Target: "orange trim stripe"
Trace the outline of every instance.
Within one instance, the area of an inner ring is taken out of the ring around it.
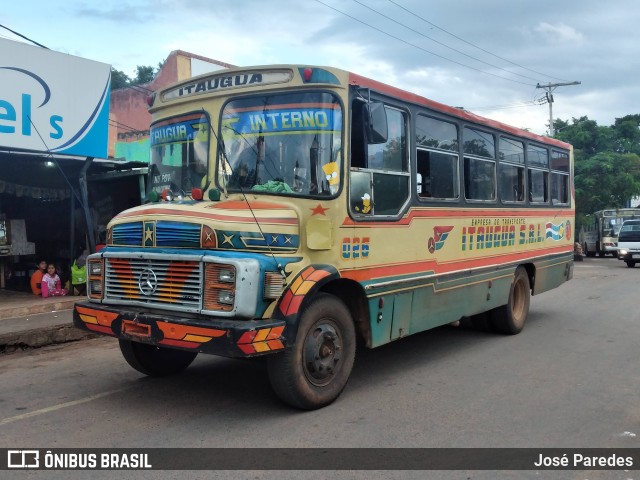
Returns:
[[[272,328],[267,338],[267,340],[274,340],[279,339],[282,334],[284,330],[285,326],[279,326],[281,327],[276,327]]]
[[[107,327],[88,323],[86,326],[90,330],[109,335],[114,336],[115,336],[111,328]]]
[[[84,307],[76,306],[76,310],[79,314],[82,319],[86,324],[88,320],[85,320],[84,316],[91,317],[97,321],[94,322],[89,320],[90,323],[99,325],[107,327],[111,327],[113,321],[118,317],[117,313],[108,312],[97,310],[92,309]]]
[[[185,348],[194,349],[200,346],[200,343],[191,342],[178,340],[166,339],[159,341],[158,343],[163,345],[167,345]]]
[[[210,328],[204,328],[180,325],[171,323],[161,322],[157,322],[158,328],[163,332],[165,339],[183,340],[186,338],[193,338],[197,336],[210,338],[214,338],[222,336],[226,334],[226,330],[222,330]]]
[[[269,346],[271,350],[276,350],[283,349],[284,347],[283,343],[279,340],[269,340],[271,341],[267,341],[267,343]]]
[[[262,224],[270,224],[289,225],[294,226],[298,224],[297,218],[292,216],[290,217],[272,218],[268,217],[259,217],[255,218],[251,216],[244,217],[202,212],[193,212],[181,210],[150,208],[149,209],[139,210],[131,212],[124,212],[114,217],[114,221],[130,217],[135,217],[149,215],[154,215],[170,217],[179,217],[182,219],[188,218],[198,220],[206,219],[219,220],[234,223],[238,223],[255,224],[257,220]]]
[[[267,329],[263,329],[259,330],[253,340],[253,343],[261,342],[265,340],[268,336],[271,330],[270,328],[265,328]]]
[[[554,248],[511,254],[507,254],[475,259],[461,259],[443,264],[439,264],[436,260],[398,264],[386,264],[363,268],[356,268],[349,270],[341,270],[340,274],[344,278],[360,281],[380,280],[391,277],[412,274],[426,274],[430,272],[437,274],[460,272],[471,268],[486,267],[504,263],[519,262],[544,255],[573,252],[573,246],[562,246]]]
[[[206,208],[213,208],[227,210],[225,209],[232,210],[275,210],[290,209],[285,205],[261,201],[250,202],[249,205],[244,201],[228,201],[220,203]]]
[[[574,211],[569,209],[555,210],[539,210],[529,209],[516,211],[512,210],[507,211],[498,209],[466,209],[468,210],[454,209],[420,208],[411,207],[406,216],[396,221],[383,222],[377,221],[358,221],[346,216],[341,226],[353,226],[361,228],[378,228],[382,227],[395,228],[399,226],[408,226],[412,223],[414,219],[433,218],[441,218],[444,220],[451,221],[462,218],[482,218],[486,217],[497,218],[536,218],[551,217],[558,218],[567,217],[572,220],[574,216]]]

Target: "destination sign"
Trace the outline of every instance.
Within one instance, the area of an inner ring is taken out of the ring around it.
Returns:
[[[293,76],[292,72],[287,70],[280,71],[263,71],[253,72],[249,71],[234,73],[220,73],[203,78],[195,79],[192,82],[181,85],[166,91],[162,96],[163,100],[185,97],[214,92],[215,91],[249,87],[259,85],[263,85],[281,83],[285,83],[291,80]]]

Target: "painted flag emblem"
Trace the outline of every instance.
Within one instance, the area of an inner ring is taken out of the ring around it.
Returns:
[[[550,222],[546,224],[546,237],[556,241],[560,240],[564,238],[565,231],[565,227],[563,223],[556,225]]]

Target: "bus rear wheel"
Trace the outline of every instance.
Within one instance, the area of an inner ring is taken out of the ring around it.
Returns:
[[[356,347],[356,337],[354,324],[350,312],[341,300],[331,295],[321,293],[306,307],[301,316],[295,343],[292,347],[283,352],[270,356],[268,360],[268,372],[272,387],[278,397],[286,403],[297,408],[308,410],[320,408],[329,404],[337,398],[345,387],[354,363]]]
[[[511,286],[507,304],[493,309],[490,313],[490,318],[493,329],[499,333],[514,335],[519,333],[523,329],[528,315],[530,303],[530,284],[527,272],[524,267],[518,267],[515,272]]]
[[[197,352],[193,352],[163,348],[152,345],[121,339],[119,341],[121,351],[125,359],[130,366],[142,373],[149,376],[159,377],[166,376],[178,373],[184,370],[193,362],[197,355]]]

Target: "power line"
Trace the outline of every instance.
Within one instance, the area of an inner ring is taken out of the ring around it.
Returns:
[[[124,89],[129,88],[144,93],[153,93],[153,90],[149,89],[138,84],[134,85],[127,85],[119,89]]]
[[[379,28],[369,24],[332,6],[327,4],[320,0],[314,0],[317,2],[339,13],[352,19],[387,36],[439,58],[469,69],[504,80],[523,85],[531,86],[535,86],[535,85],[511,79],[476,68],[443,56],[423,48],[389,33]]]
[[[49,49],[49,48],[9,28],[4,25],[0,24],[0,27],[5,29],[18,36],[42,48]],[[139,91],[143,93],[153,93],[153,90],[147,88],[140,85],[127,85],[122,89],[126,88],[130,88]],[[0,37],[6,38],[10,38],[0,35]]]
[[[542,102],[538,101],[529,101],[520,103],[489,106],[479,107],[473,108],[469,108],[470,111],[497,110],[503,109],[518,108],[535,106],[539,106],[547,102],[545,101]]]
[[[131,132],[136,133],[146,134],[149,130],[140,130],[131,126],[122,123],[111,119],[108,120],[108,121],[110,125],[116,128],[121,129],[126,129]]]
[[[546,98],[549,104],[549,135],[551,138],[554,134],[553,120],[552,105],[554,101],[552,92],[558,87],[563,86],[579,85],[582,83],[578,81],[574,81],[572,82],[557,83],[553,84],[549,83],[546,85],[536,85],[536,88],[542,88],[546,90]]]
[[[442,46],[471,59],[485,64],[489,66],[506,72],[510,74],[530,80],[537,81],[537,79],[516,73],[496,65],[490,63],[468,54],[462,51],[448,45],[400,22],[366,5],[358,0],[352,0],[356,3],[393,22],[409,30]]]
[[[481,47],[458,36],[444,29],[424,18],[404,7],[393,0],[386,0],[404,10],[410,14],[439,30],[481,51],[513,65],[536,74],[546,77],[564,81],[565,80],[546,74],[539,72],[523,66],[510,60],[495,54]]]
[[[0,23],[0,27],[1,27],[24,39],[40,47],[47,49],[49,49],[49,48],[25,36],[1,24]]]

